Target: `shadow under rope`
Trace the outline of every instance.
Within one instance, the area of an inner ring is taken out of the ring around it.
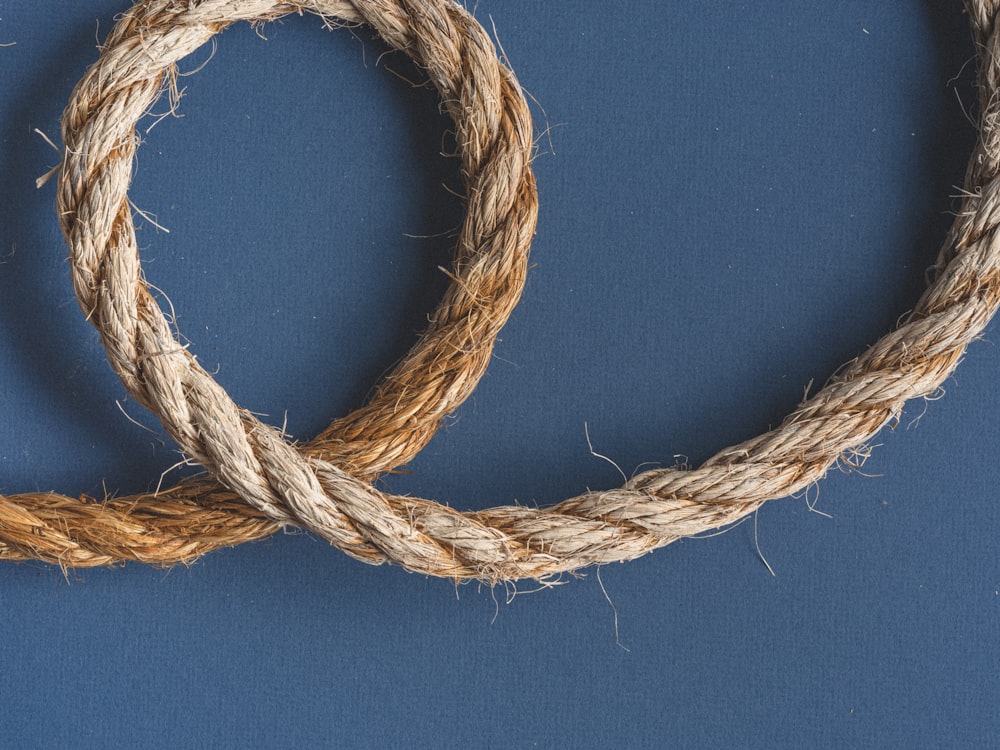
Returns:
[[[464,218],[464,189],[458,174],[460,159],[441,156],[447,148],[448,136],[455,128],[450,118],[441,111],[439,93],[427,77],[404,53],[392,50],[366,26],[354,33],[360,37],[365,60],[378,62],[379,86],[388,89],[409,141],[405,147],[419,178],[416,193],[398,195],[401,215],[421,217],[418,224],[406,226],[410,236],[391,237],[382,232],[387,248],[376,251],[383,257],[399,259],[401,254],[418,253],[419,263],[405,263],[405,282],[391,281],[391,293],[396,301],[393,314],[400,321],[385,340],[375,341],[362,337],[361,346],[373,348],[377,353],[375,359],[379,364],[363,368],[351,383],[331,383],[332,388],[349,388],[347,398],[339,397],[337,403],[347,403],[349,409],[360,407],[374,391],[393,365],[405,356],[426,328],[428,318],[443,297],[450,281],[440,267],[450,268],[457,235]],[[336,413],[331,409],[323,409],[311,430],[320,431],[333,419],[347,413]],[[316,29],[316,33],[344,36],[346,31]],[[380,300],[375,299],[371,313],[382,316]],[[367,252],[361,248],[349,246],[343,250],[348,253]],[[344,351],[339,342],[329,342],[331,350]]]
[[[808,394],[813,396],[838,369],[897,326],[913,308],[926,287],[933,266],[952,223],[956,189],[963,182],[966,166],[977,133],[968,118],[974,110],[977,93],[974,87],[976,68],[967,20],[959,5],[929,1],[922,5],[928,21],[922,24],[928,33],[922,39],[933,45],[933,72],[929,88],[920,91],[913,100],[920,103],[920,117],[914,125],[920,144],[921,162],[915,182],[896,184],[900,216],[905,216],[908,224],[902,233],[889,231],[888,222],[872,243],[881,251],[904,260],[904,266],[895,265],[877,300],[845,297],[836,306],[856,305],[864,310],[863,321],[853,323],[850,330],[841,331],[842,325],[835,316],[822,322],[820,338],[834,344],[825,349],[803,350],[809,358],[809,376],[789,390],[787,379],[777,390],[756,385],[749,398],[727,400],[723,393],[717,413],[730,414],[746,413],[746,403],[756,401],[756,423],[745,422],[731,430],[729,440],[697,450],[692,462],[695,466],[719,450],[778,426],[798,404],[809,377],[813,378]],[[898,81],[886,75],[885,86],[906,85],[906,80]],[[872,170],[892,169],[892,165],[873,164]],[[877,79],[880,71],[872,71],[872,76]],[[776,371],[771,382],[779,380]],[[900,65],[906,72],[905,60]]]
[[[99,372],[101,350],[96,333],[86,324],[71,292],[66,249],[55,214],[54,180],[39,191],[34,183],[59,157],[32,128],[45,130],[47,136],[58,142],[58,119],[73,82],[96,57],[94,29],[90,25],[76,30],[51,46],[52,54],[27,78],[8,90],[9,104],[2,128],[4,145],[2,153],[4,180],[0,189],[0,223],[4,261],[0,268],[0,330],[11,353],[3,367],[19,381],[32,384],[31,400],[46,399],[46,410],[60,413],[62,434],[53,437],[55,443],[71,432],[84,447],[98,442],[117,446],[121,466],[143,465],[149,453],[142,444],[121,442],[121,426],[107,416],[107,409],[119,396],[109,368]],[[92,480],[80,485],[80,477],[67,480],[65,468],[47,466],[44,475],[0,477],[2,491],[61,488],[68,492],[93,491]],[[110,19],[102,19],[102,26],[110,28]]]
[[[927,20],[922,26],[928,31],[922,39],[933,46],[931,87],[920,92],[915,99],[921,106],[921,115],[915,126],[920,141],[922,162],[916,182],[898,185],[900,213],[907,218],[908,226],[902,234],[887,231],[876,239],[876,244],[906,262],[901,268],[896,266],[879,300],[843,299],[840,304],[858,304],[866,311],[862,325],[848,332],[851,343],[842,343],[825,352],[812,366],[816,376],[808,393],[813,396],[836,370],[895,327],[914,306],[926,287],[930,273],[952,222],[955,188],[962,184],[967,163],[976,135],[965,111],[975,99],[974,81],[976,69],[967,20],[958,4],[939,3],[930,0],[921,6]],[[726,445],[731,445],[777,426],[799,403],[800,397],[789,398],[787,393],[765,393],[761,401],[772,417],[741,433],[734,432],[732,440],[713,447],[697,458],[704,460]],[[906,83],[886,77],[886,87]],[[836,330],[837,320],[829,320],[826,330]]]
[[[864,309],[864,321],[845,333],[835,316],[823,322],[818,338],[834,345],[801,349],[809,359],[807,372],[816,373],[808,394],[814,395],[835,371],[891,330],[910,312],[925,289],[929,274],[952,222],[955,186],[961,184],[976,134],[956,96],[960,97],[966,108],[975,98],[974,85],[975,67],[966,19],[957,5],[928,2],[923,6],[928,15],[927,42],[934,42],[934,88],[923,92],[918,101],[922,106],[922,116],[917,125],[923,162],[919,169],[919,182],[898,185],[899,203],[910,224],[902,235],[886,230],[874,243],[906,261],[904,267],[894,266],[892,276],[878,300],[844,297],[836,306],[857,305]],[[777,426],[800,402],[809,375],[800,384],[782,380],[780,389],[768,387],[780,380],[780,372],[763,373],[755,382],[751,372],[747,389],[739,393],[721,393],[705,423],[716,422],[728,436],[723,440],[699,445],[686,457],[695,467],[726,446],[734,445]],[[676,433],[696,436],[705,432],[696,426],[665,425],[666,432],[650,445],[667,445],[677,445]],[[875,164],[871,169],[891,168]],[[718,437],[716,427],[707,429]],[[887,80],[887,87],[898,82]]]

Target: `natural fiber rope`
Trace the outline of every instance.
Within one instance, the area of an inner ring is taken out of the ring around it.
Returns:
[[[468,397],[488,365],[494,340],[522,292],[538,202],[530,167],[532,140],[530,113],[513,76],[500,64],[484,32],[471,17],[458,13],[455,42],[476,51],[469,68],[455,70],[456,50],[444,49],[417,56],[437,76],[443,66],[455,82],[448,105],[458,128],[463,177],[470,195],[465,223],[460,230],[449,290],[420,341],[390,373],[366,406],[338,421],[302,449],[305,456],[331,462],[364,481],[411,459],[429,440],[444,417]],[[83,309],[101,330],[114,366],[139,399],[157,409],[185,408],[178,394],[135,385],[159,376],[159,364],[169,368],[179,350],[141,278],[126,191],[136,144],[135,123],[172,80],[173,64],[236,19],[265,20],[304,8],[352,22],[362,21],[358,11],[346,3],[206,2],[157,2],[133,6],[112,30],[99,60],[77,87],[64,117],[65,162],[60,181],[59,214],[71,249],[75,281]],[[198,480],[152,494],[98,501],[46,492],[0,497],[0,558],[39,559],[71,567],[99,565],[127,559],[164,564],[188,561],[211,550],[263,537],[291,520],[277,497],[267,497],[272,520],[214,481]],[[402,5],[388,4],[367,12],[387,30],[411,23]],[[238,441],[215,450],[240,449]]]
[[[67,215],[68,234],[95,250],[72,252],[82,301],[109,343],[112,359],[137,397],[154,408],[184,449],[256,505],[284,520],[283,502],[305,524],[347,552],[372,562],[389,559],[417,572],[459,578],[495,580],[548,576],[590,565],[630,559],[676,540],[737,521],[770,499],[787,496],[818,480],[839,457],[856,449],[898,415],[907,399],[932,395],[960,360],[966,346],[981,333],[1000,303],[1000,128],[1000,35],[996,31],[997,2],[970,0],[968,6],[980,62],[980,137],[967,170],[964,201],[936,266],[936,277],[906,322],[838,372],[817,395],[803,402],[777,429],[723,451],[695,470],[667,469],[644,472],[613,491],[588,493],[545,509],[505,507],[463,514],[426,500],[380,494],[323,460],[294,453],[275,432],[235,407],[174,341],[158,310],[133,304],[139,261],[121,249],[101,255],[119,209],[79,228],[80,208]],[[432,51],[455,53],[458,68],[477,52],[457,41],[466,18],[457,8],[436,3],[405,3],[408,21],[390,25],[370,16],[392,17],[385,2],[353,3],[391,45],[406,49],[427,66]],[[117,206],[124,205],[124,188],[114,188],[124,168],[111,164],[130,151],[127,132],[107,141],[101,153],[68,154],[66,168],[71,173],[82,160],[81,179],[89,178],[89,195],[113,194]],[[447,101],[462,101],[452,112],[492,103],[460,89],[446,72],[434,71],[432,76]],[[262,3],[201,2],[192,13],[221,7],[227,20],[232,10]],[[80,136],[95,137],[95,121],[80,121]],[[103,90],[108,100],[119,85],[109,81]],[[149,47],[159,55],[174,42]],[[478,131],[459,131],[460,138],[475,138]],[[124,73],[130,86],[139,72]],[[96,234],[102,243],[82,239]]]

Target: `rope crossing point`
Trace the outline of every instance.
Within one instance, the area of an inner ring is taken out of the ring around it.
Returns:
[[[82,306],[102,334],[112,362],[130,393],[156,413],[184,451],[275,522],[303,524],[349,554],[369,562],[393,561],[415,572],[460,579],[499,580],[548,577],[586,566],[633,558],[676,540],[737,521],[770,500],[792,494],[817,481],[838,458],[865,443],[899,414],[906,400],[933,394],[1000,306],[1000,179],[1000,37],[996,30],[997,2],[976,0],[967,3],[980,66],[980,135],[967,172],[963,203],[935,267],[935,278],[905,322],[835,374],[821,391],[804,402],[773,431],[723,450],[695,470],[661,469],[644,472],[613,491],[587,493],[544,509],[509,506],[464,514],[427,500],[382,494],[316,452],[297,452],[277,433],[237,407],[180,346],[143,285],[125,193],[134,145],[133,125],[156,94],[171,54],[181,57],[231,21],[270,18],[298,8],[373,25],[389,45],[405,51],[428,70],[456,122],[465,174],[511,175],[512,152],[483,144],[480,125],[495,124],[503,133],[505,98],[463,86],[462,74],[496,55],[480,28],[463,10],[445,0],[288,3],[242,0],[208,0],[197,5],[162,0],[142,3],[114,30],[100,60],[76,90],[64,120],[65,160],[60,182],[60,214],[70,246],[76,290]],[[468,226],[479,242],[494,243],[500,231],[474,209],[484,189],[470,177]],[[493,313],[477,296],[466,311],[473,320]],[[500,179],[493,190],[513,202],[519,190]],[[459,247],[457,268],[467,272],[468,255]],[[516,91],[512,77],[496,66],[492,69]],[[153,86],[146,73],[159,65],[161,71]],[[463,127],[465,118],[475,118],[476,127]],[[143,44],[127,46],[136,34]]]
[[[470,197],[449,273],[452,283],[420,340],[386,378],[365,406],[338,421],[301,449],[304,456],[331,462],[363,482],[410,460],[426,444],[446,416],[469,396],[488,366],[495,338],[522,294],[537,211],[537,197],[530,162],[533,146],[530,112],[512,74],[500,64],[484,32],[470,16],[458,14],[452,27],[458,47],[410,53],[423,61],[431,74],[457,80],[450,105],[458,132],[476,134],[459,142],[463,178]],[[348,3],[160,2],[134,5],[113,28],[97,62],[79,83],[64,114],[65,157],[59,184],[59,212],[71,253],[76,288],[84,310],[101,331],[114,367],[136,397],[157,411],[192,411],[164,385],[180,348],[166,329],[140,273],[127,191],[136,144],[135,123],[173,80],[175,62],[236,20],[265,21],[305,9],[355,24],[364,18]],[[236,493],[213,480],[197,480],[151,494],[97,501],[47,492],[0,497],[0,557],[11,560],[39,559],[69,567],[103,566],[123,559],[165,564],[189,561],[211,550],[260,538],[295,520],[276,495],[266,495],[269,515],[243,502]],[[405,7],[397,2],[366,11],[389,29],[410,27]],[[477,64],[459,73],[455,66],[465,55]],[[204,420],[233,418],[202,411]],[[186,423],[180,430],[200,430],[197,424]],[[413,34],[409,32],[398,40],[409,45]],[[171,363],[162,373],[157,364]]]

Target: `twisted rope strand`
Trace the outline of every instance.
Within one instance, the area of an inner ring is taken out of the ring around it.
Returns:
[[[200,414],[243,435],[238,416],[212,410],[212,402],[188,404],[204,395],[162,375],[156,363],[181,351],[142,280],[130,211],[125,197],[137,140],[133,126],[171,80],[173,63],[236,20],[266,21],[308,8],[353,24],[364,20],[351,4],[327,2],[308,7],[297,3],[253,2],[154,2],[133,6],[111,32],[98,62],[79,83],[64,116],[67,159],[60,179],[59,214],[72,254],[75,288],[86,315],[100,327],[112,364],[138,400],[151,407]],[[495,337],[521,295],[537,212],[537,197],[529,164],[532,149],[530,115],[516,82],[497,59],[484,54],[464,85],[493,103],[459,119],[462,127],[480,132],[472,150],[459,148],[471,209],[459,236],[449,290],[420,341],[391,372],[364,407],[339,420],[301,449],[304,456],[324,459],[364,482],[412,458],[433,435],[443,418],[467,398],[488,366]],[[266,484],[250,488],[271,518],[214,481],[196,479],[161,492],[95,502],[46,492],[0,497],[0,558],[39,559],[71,567],[101,565],[128,559],[165,564],[191,560],[211,550],[267,536],[292,518]],[[378,563],[382,558],[342,517],[332,519],[345,545],[359,548],[352,554]],[[407,45],[414,33],[402,6],[386,5],[379,20]],[[246,438],[207,447],[208,452],[242,451],[247,460],[253,455]],[[146,393],[146,381],[160,386]],[[180,431],[195,429],[180,421]]]
[[[544,509],[505,507],[463,514],[427,500],[380,494],[321,458],[297,455],[276,433],[230,403],[175,343],[144,307],[140,316],[128,316],[129,305],[114,297],[139,262],[111,257],[119,249],[96,244],[94,257],[78,254],[81,279],[92,299],[95,325],[125,337],[112,356],[126,381],[152,405],[167,404],[175,411],[158,413],[187,454],[206,460],[212,471],[267,513],[287,507],[305,524],[348,552],[372,562],[389,558],[408,569],[432,575],[493,581],[526,577],[543,578],[590,565],[630,559],[675,540],[735,522],[771,499],[787,496],[818,480],[838,458],[856,449],[897,416],[908,399],[932,395],[957,364],[968,344],[980,334],[1000,304],[1000,245],[997,238],[1000,149],[999,38],[995,26],[997,3],[985,0],[970,0],[968,8],[980,60],[980,138],[969,164],[962,207],[939,258],[937,276],[904,323],[838,372],[819,393],[804,401],[777,429],[720,452],[696,470],[662,469],[644,472],[615,490],[588,493]],[[413,42],[382,1],[354,3],[363,18],[373,11],[393,20],[377,27],[390,44],[404,48],[425,64],[430,50],[457,50],[474,58],[479,45],[456,42],[463,17],[459,8],[435,2],[401,2],[423,41]],[[456,117],[466,102],[488,105],[492,99],[456,89],[446,68],[431,74]],[[236,441],[210,432],[218,423],[244,430]],[[131,359],[115,359],[131,352],[164,352],[136,367]],[[364,544],[344,544],[344,529],[356,529]],[[477,139],[480,130],[468,127],[462,137]],[[99,236],[114,237],[106,227]]]

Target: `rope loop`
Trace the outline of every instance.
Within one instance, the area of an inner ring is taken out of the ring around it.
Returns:
[[[490,40],[464,10],[446,0],[370,0],[274,3],[264,0],[145,1],[117,26],[99,62],[77,89],[65,118],[66,159],[59,198],[80,303],[104,337],[112,363],[131,393],[155,411],[184,450],[271,519],[305,525],[347,553],[368,562],[391,561],[420,574],[493,582],[521,578],[543,579],[587,566],[631,559],[678,539],[736,522],[769,500],[790,495],[819,480],[835,461],[865,443],[900,413],[906,400],[933,395],[1000,306],[1000,243],[998,239],[1000,180],[1000,37],[996,30],[997,2],[972,0],[967,3],[980,65],[979,139],[969,164],[961,208],[938,259],[934,279],[905,322],[831,377],[823,389],[800,404],[776,429],[721,451],[698,468],[656,469],[639,474],[615,490],[588,493],[542,509],[511,506],[464,514],[428,500],[380,493],[322,455],[294,450],[275,432],[235,405],[176,342],[142,284],[126,202],[128,168],[135,145],[131,126],[155,95],[169,65],[233,20],[267,18],[292,10],[306,10],[371,23],[391,46],[405,51],[427,69],[456,123],[469,190],[469,212],[457,255],[456,275],[465,280],[454,288],[442,310],[478,321],[494,314],[482,294],[462,295],[482,274],[474,247],[494,248],[527,229],[481,207],[489,200],[513,207],[528,190],[529,125],[509,114],[520,97],[512,76],[497,65]],[[432,360],[415,360],[415,377],[425,377]]]
[[[128,559],[164,564],[188,561],[216,548],[259,538],[298,520],[295,507],[320,491],[310,466],[323,465],[341,481],[361,488],[374,477],[410,460],[431,438],[444,418],[469,396],[488,366],[495,338],[522,294],[537,213],[537,195],[530,165],[533,149],[531,115],[514,75],[500,63],[484,30],[467,14],[443,2],[276,2],[272,0],[151,0],[129,8],[112,30],[98,59],[75,88],[63,117],[64,160],[59,177],[58,213],[69,248],[75,291],[84,313],[98,327],[110,361],[131,395],[160,415],[181,447],[230,485],[208,480],[187,481],[157,493],[94,502],[46,492],[0,497],[0,558],[39,559],[69,567],[101,565]],[[273,431],[235,407],[178,342],[143,279],[127,192],[138,139],[135,126],[165,89],[173,90],[176,62],[236,21],[263,22],[306,11],[322,16],[326,22],[371,23],[388,43],[409,55],[432,76],[454,121],[468,206],[448,274],[452,281],[418,343],[390,372],[365,406],[337,421],[296,453]],[[385,558],[345,514],[324,514],[329,534],[366,562],[380,562]],[[256,503],[247,506],[231,488]]]

